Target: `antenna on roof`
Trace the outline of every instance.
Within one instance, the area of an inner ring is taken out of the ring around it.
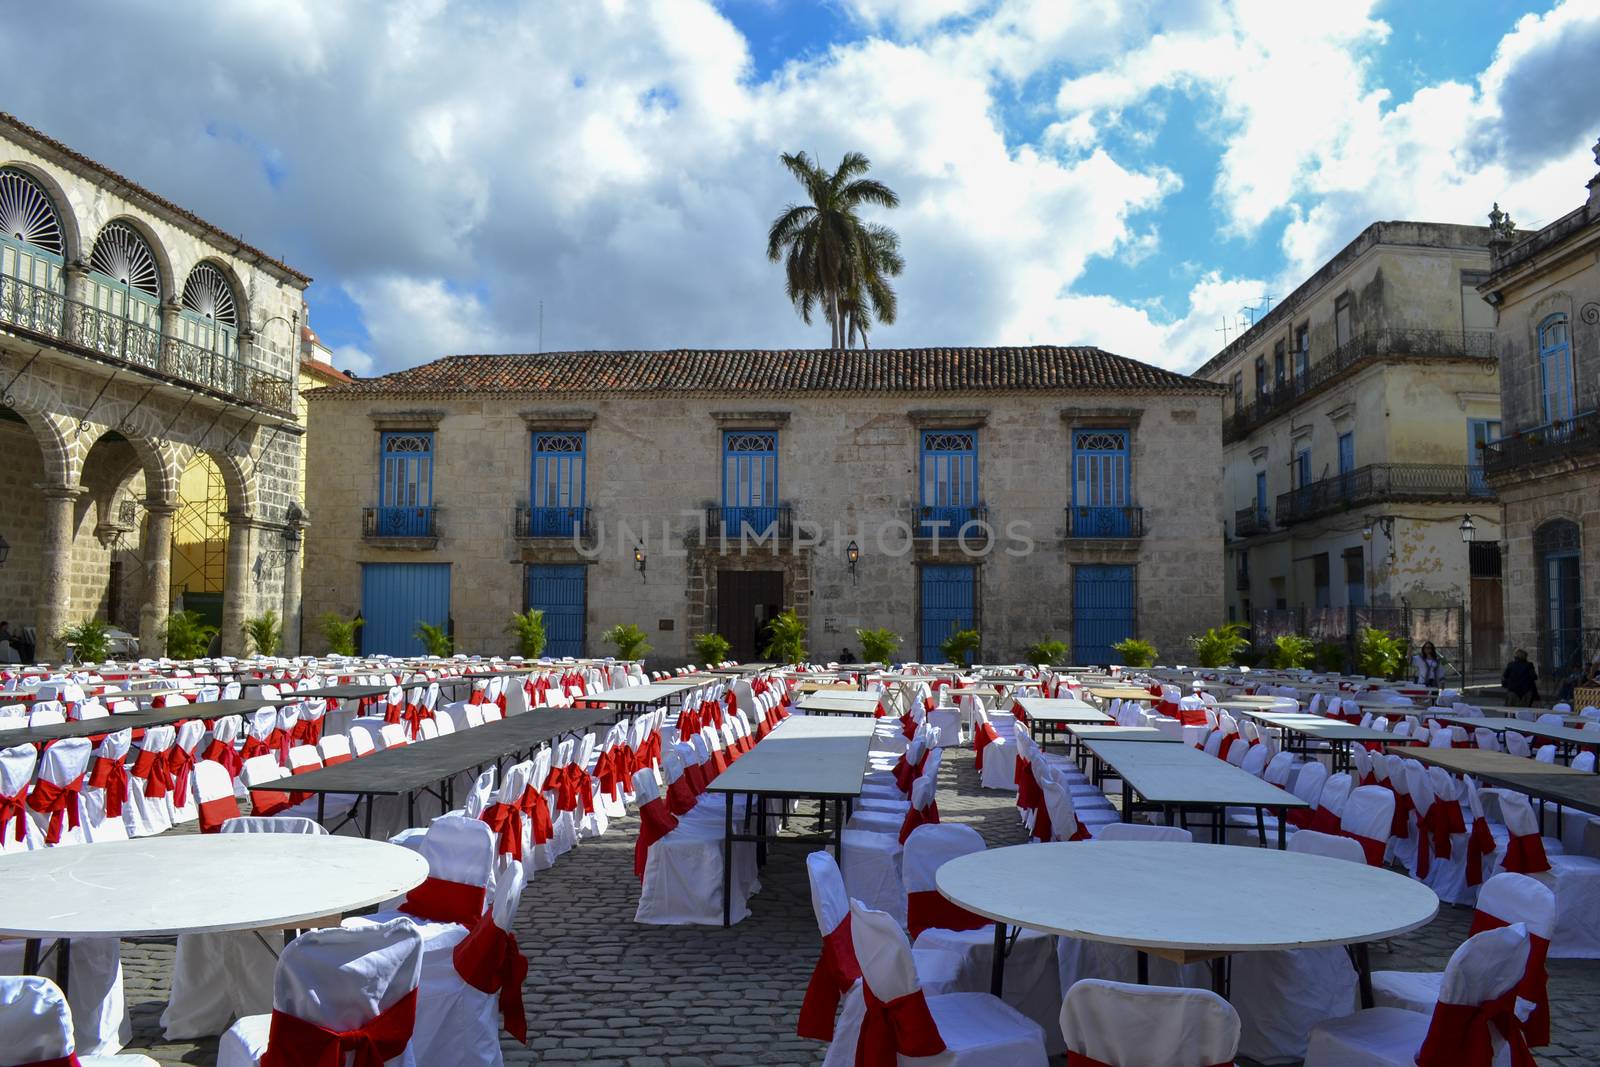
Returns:
[[[1228,346],[1229,340],[1230,324],[1225,316],[1222,316],[1222,326],[1213,332],[1221,332],[1224,336],[1224,347]]]

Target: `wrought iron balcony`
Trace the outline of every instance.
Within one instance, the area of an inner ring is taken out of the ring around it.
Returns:
[[[1250,578],[1248,565],[1245,561],[1248,557],[1240,555],[1240,564],[1236,567],[1235,586],[1236,591],[1248,592],[1250,588]]]
[[[1517,432],[1483,448],[1485,473],[1496,475],[1554,460],[1600,451],[1600,412],[1590,411],[1578,415],[1572,419],[1552,423]]]
[[[1275,510],[1280,525],[1288,525],[1358,507],[1393,501],[1469,501],[1492,497],[1493,493],[1483,481],[1479,469],[1463,465],[1385,464],[1357,468],[1345,474],[1329,477],[1279,495]]]
[[[0,274],[0,326],[42,341],[222,395],[234,400],[287,412],[292,408],[292,381],[252,366],[235,354],[219,353],[164,334],[160,330],[28,282]]]
[[[981,503],[974,505],[954,505],[920,506],[917,511],[917,538],[964,539],[969,541],[987,539],[990,535],[989,519],[987,506]]]
[[[405,540],[435,539],[439,536],[437,518],[439,509],[434,506],[381,506],[363,509],[362,534],[364,538],[380,540],[388,539]]]
[[[706,505],[706,536],[708,540],[723,539],[787,540],[793,537],[793,509],[791,504],[783,503],[775,505],[745,506]]]
[[[1287,376],[1270,392],[1262,393],[1227,417],[1222,425],[1224,442],[1229,443],[1243,438],[1254,428],[1286,412],[1302,398],[1357,367],[1393,356],[1426,356],[1493,361],[1495,356],[1493,331],[1453,331],[1395,328],[1363,331],[1348,340],[1327,356],[1311,364],[1306,373]]]
[[[1142,538],[1145,534],[1142,507],[1073,506],[1066,509],[1068,537],[1074,539]]]
[[[1236,511],[1234,519],[1234,537],[1245,538],[1269,532],[1271,528],[1271,520],[1267,508],[1260,506],[1250,506]]]
[[[520,538],[543,538],[586,539],[590,535],[592,526],[590,509],[586,507],[560,507],[519,505],[516,511],[515,524],[515,535]]]

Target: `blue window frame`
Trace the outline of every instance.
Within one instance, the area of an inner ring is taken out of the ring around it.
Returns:
[[[957,536],[969,523],[981,518],[978,491],[978,435],[976,430],[923,430],[920,440],[919,480],[920,484],[920,536]]]
[[[434,433],[426,431],[383,432],[380,436],[381,461],[377,531],[381,536],[427,536],[432,534]]]
[[[1074,635],[1072,657],[1075,662],[1091,665],[1121,663],[1121,657],[1111,646],[1134,635],[1135,619],[1135,568],[1128,565],[1080,565],[1073,568],[1073,613]]]
[[[777,431],[730,430],[723,433],[722,514],[724,532],[731,535],[764,534],[773,529],[779,518]]]
[[[1307,487],[1311,484],[1312,478],[1311,453],[1309,449],[1302,449],[1296,455],[1296,470],[1298,487],[1303,488]]]
[[[1573,373],[1568,319],[1565,314],[1555,314],[1545,319],[1538,331],[1543,418],[1546,424],[1571,419],[1575,413],[1573,390]]]
[[[582,532],[586,493],[586,435],[583,431],[534,432],[528,534],[534,537],[568,537]]]
[[[529,565],[526,569],[526,603],[529,608],[541,610],[544,614],[547,642],[544,655],[555,658],[585,656],[586,588],[587,566],[578,565]]]
[[[1490,491],[1483,470],[1486,447],[1499,441],[1501,436],[1501,424],[1500,420],[1480,419],[1469,419],[1468,424],[1468,450],[1469,492],[1474,496],[1489,495]]]
[[[922,615],[920,660],[929,663],[943,662],[945,658],[940,646],[953,632],[975,628],[975,601],[976,567],[968,565],[924,565],[921,569],[921,603]]]
[[[1256,513],[1258,522],[1266,523],[1268,514],[1268,498],[1267,475],[1265,471],[1256,471],[1255,500]]]
[[[1131,476],[1129,457],[1129,431],[1125,429],[1082,429],[1073,432],[1073,484],[1072,493],[1073,521],[1070,527],[1075,537],[1125,537],[1131,534],[1132,518],[1130,506]]]
[[[1346,475],[1352,472],[1355,466],[1355,459],[1353,433],[1347,432],[1339,435],[1338,440],[1338,469],[1340,475]]]

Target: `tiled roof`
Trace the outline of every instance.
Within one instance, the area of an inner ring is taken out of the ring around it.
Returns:
[[[978,348],[606,351],[453,356],[384,376],[318,391],[318,399],[354,396],[441,396],[480,392],[528,394],[765,395],[821,393],[864,394],[991,393],[1004,392],[1221,393],[1221,386],[1087,346],[982,347]]]
[[[116,182],[162,210],[196,225],[214,236],[222,238],[282,273],[307,285],[313,279],[265,252],[245,243],[236,236],[210,223],[189,211],[7,113],[0,112],[0,124],[13,130],[82,166],[89,168]]]

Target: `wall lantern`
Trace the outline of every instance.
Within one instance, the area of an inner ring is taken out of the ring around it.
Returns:
[[[0,566],[5,563],[9,555],[10,545],[3,536],[0,536]]]
[[[642,581],[647,581],[646,572],[646,557],[643,540],[640,540],[636,545],[633,556],[636,569],[639,571]]]
[[[846,551],[849,571],[853,580],[857,578],[857,566],[860,556],[860,548],[856,541],[852,540],[849,544]]]
[[[1475,541],[1476,529],[1470,514],[1465,514],[1458,528],[1464,543],[1470,544]]]

